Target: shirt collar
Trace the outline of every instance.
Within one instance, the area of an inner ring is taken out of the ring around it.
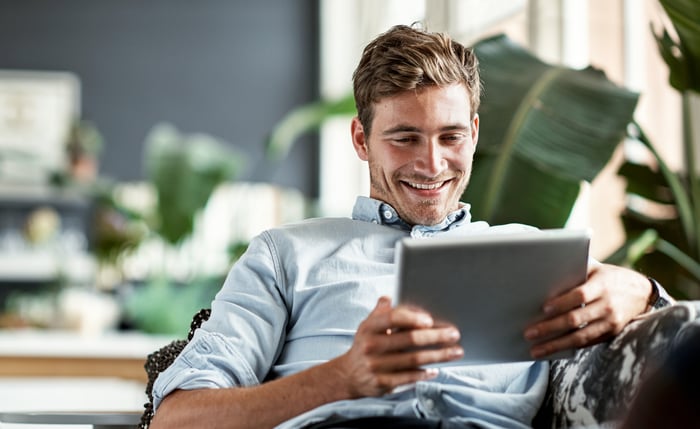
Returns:
[[[384,225],[411,232],[411,235],[425,236],[452,229],[462,224],[471,222],[470,205],[465,203],[461,203],[460,208],[448,214],[444,220],[438,224],[429,226],[423,225],[416,225],[412,227],[407,223],[401,219],[395,209],[388,204],[378,200],[362,196],[358,196],[352,214],[352,219]]]

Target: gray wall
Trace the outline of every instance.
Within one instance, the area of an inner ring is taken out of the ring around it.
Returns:
[[[279,183],[295,187],[312,196],[317,195],[317,142],[312,136],[301,140],[290,155],[278,165],[272,165],[263,157],[263,141],[270,129],[290,108],[313,99],[317,93],[317,1],[310,0],[0,0],[0,69],[69,70],[81,78],[83,118],[95,122],[107,141],[101,160],[101,174],[120,180],[142,179],[142,143],[150,128],[160,121],[168,121],[184,132],[203,132],[217,136],[235,145],[248,155],[249,167],[243,179]]]

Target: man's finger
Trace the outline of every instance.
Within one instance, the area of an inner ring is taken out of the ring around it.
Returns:
[[[370,314],[363,324],[369,332],[380,333],[390,332],[395,330],[421,328],[429,328],[433,326],[434,322],[433,318],[426,312],[416,308],[404,306],[399,306],[392,308],[389,303],[387,307],[388,298],[382,297],[379,300],[375,308]]]
[[[387,334],[388,338],[385,339],[387,346],[387,350],[401,350],[417,348],[432,347],[437,347],[455,344],[459,340],[460,336],[459,331],[453,326],[439,328],[421,329],[399,330]]]
[[[608,338],[607,333],[609,332],[608,325],[602,321],[598,321],[588,324],[584,327],[575,330],[566,335],[541,343],[534,345],[531,349],[531,357],[538,359],[566,350],[578,348],[585,346],[594,344]]]
[[[579,308],[600,299],[602,293],[602,289],[598,283],[588,283],[570,290],[562,294],[549,299],[544,303],[543,310],[547,317],[553,317],[567,312],[573,309]]]
[[[380,355],[373,359],[372,367],[374,371],[382,373],[396,373],[408,371],[411,372],[422,366],[452,361],[461,358],[464,353],[462,348],[456,345],[437,348],[408,351],[396,353]]]
[[[531,341],[537,341],[562,335],[586,326],[594,322],[604,319],[607,315],[605,305],[599,300],[576,308],[558,316],[536,323],[525,330],[525,338]]]

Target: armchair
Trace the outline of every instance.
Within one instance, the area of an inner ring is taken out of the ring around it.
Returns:
[[[699,326],[700,301],[681,303],[655,311],[635,320],[611,341],[578,350],[573,358],[551,361],[549,387],[542,405],[533,422],[533,428],[612,428],[617,426],[635,397],[642,380],[661,365],[668,355],[680,333],[689,325]],[[154,414],[152,392],[153,384],[159,373],[169,366],[186,345],[196,330],[210,315],[210,309],[203,309],[194,316],[187,339],[177,340],[154,352],[148,356],[145,366],[148,377],[146,391],[149,401],[146,405],[138,428],[147,429]]]

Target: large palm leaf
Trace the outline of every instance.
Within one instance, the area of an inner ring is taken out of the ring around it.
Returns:
[[[480,112],[480,136],[470,185],[463,198],[472,204],[475,217],[492,223],[523,222],[545,228],[562,226],[567,219],[578,193],[581,181],[591,181],[608,162],[613,152],[625,134],[625,129],[631,120],[638,95],[613,84],[601,71],[592,69],[576,70],[546,64],[504,36],[500,35],[479,42],[474,46],[481,64],[485,93]]]

